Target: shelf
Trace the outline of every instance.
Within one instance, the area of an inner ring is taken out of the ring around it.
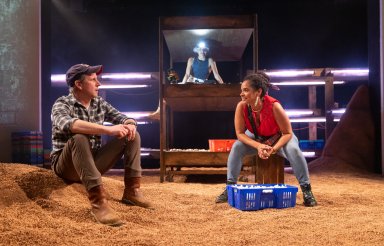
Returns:
[[[226,167],[227,159],[230,152],[220,152],[198,151],[163,151],[163,161],[167,163],[167,166],[178,167],[183,167],[181,166],[190,167],[200,167],[204,166],[217,167]]]
[[[240,99],[240,84],[211,85],[185,84],[181,85],[175,84],[177,85],[164,85],[163,99],[173,112],[174,111],[234,111],[237,103]]]

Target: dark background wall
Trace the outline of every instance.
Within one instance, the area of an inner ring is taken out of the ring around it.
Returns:
[[[230,15],[257,14],[259,31],[259,69],[292,69],[326,67],[345,68],[368,67],[367,40],[367,0],[325,0],[321,1],[299,0],[286,1],[272,0],[259,1],[253,0],[225,1],[163,1],[159,2],[114,0],[52,0],[43,2],[43,39],[45,44],[43,48],[43,64],[46,64],[43,74],[43,108],[43,126],[46,139],[45,143],[49,144],[50,130],[49,109],[58,96],[67,94],[67,87],[55,88],[50,86],[49,73],[56,74],[64,73],[74,63],[104,64],[105,72],[158,72],[158,38],[159,16]],[[176,147],[187,147],[192,144],[199,148],[207,148],[209,138],[234,137],[233,126],[233,113],[210,114],[201,112],[190,114],[178,114],[175,118],[176,123],[183,127],[176,128]],[[156,109],[158,102],[158,91],[154,90],[109,91],[107,96],[115,106],[123,111],[148,111]],[[308,104],[306,87],[285,88],[272,96],[278,97],[286,108],[306,108]],[[340,107],[345,107],[359,83],[355,83],[335,87],[335,101],[339,102]],[[143,136],[143,147],[158,147],[158,124],[141,128]],[[232,70],[226,68],[226,63],[217,63],[219,70],[225,81],[231,81]],[[319,109],[323,99],[323,88],[318,86]],[[305,138],[306,131],[297,130],[296,134],[301,138]],[[178,70],[180,76],[185,75],[183,63]],[[197,123],[198,129],[204,129],[202,133],[197,133],[193,130]],[[306,128],[302,124],[293,126],[296,129]],[[321,128],[318,136],[322,136]]]

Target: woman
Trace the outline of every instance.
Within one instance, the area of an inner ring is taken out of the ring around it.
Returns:
[[[242,167],[242,158],[246,155],[253,154],[256,148],[259,158],[266,159],[273,154],[277,154],[287,159],[292,167],[295,175],[300,185],[303,195],[305,206],[316,206],[317,202],[312,193],[311,188],[308,169],[306,161],[299,147],[297,138],[294,134],[289,119],[279,101],[267,94],[269,87],[273,87],[268,76],[261,72],[246,76],[241,86],[241,100],[237,105],[235,113],[235,129],[238,140],[234,144],[229,155],[227,166],[227,184],[236,184]],[[281,133],[281,137],[271,146],[255,140],[254,129],[256,129],[258,139],[268,139]],[[217,197],[216,203],[227,202],[228,198],[226,188],[223,193]]]
[[[198,55],[195,57],[191,57],[188,59],[185,76],[180,84],[183,84],[187,82],[200,83],[204,83],[208,81],[208,78],[211,72],[213,72],[214,77],[217,82],[221,84],[225,83],[224,82],[219,74],[215,61],[211,58],[207,56],[209,50],[208,46],[207,48],[203,43],[200,44],[192,50]]]

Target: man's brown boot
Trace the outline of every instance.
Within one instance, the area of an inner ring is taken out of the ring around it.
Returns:
[[[123,223],[119,218],[115,212],[109,205],[108,201],[107,200],[107,195],[102,185],[94,187],[88,191],[88,197],[91,203],[92,208],[91,209],[91,213],[98,222],[104,224],[111,226],[119,226],[123,224]]]
[[[138,206],[146,208],[153,208],[151,203],[146,200],[142,194],[140,190],[140,183],[141,177],[128,177],[124,179],[125,183],[125,186],[124,193],[122,198],[122,202],[126,204]]]

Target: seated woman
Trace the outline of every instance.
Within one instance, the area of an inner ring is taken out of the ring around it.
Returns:
[[[227,165],[227,184],[236,184],[242,167],[242,158],[246,155],[257,153],[260,158],[264,159],[268,159],[271,154],[278,154],[288,160],[300,185],[303,194],[304,206],[317,206],[317,202],[312,194],[307,163],[299,147],[297,138],[294,134],[288,117],[279,101],[267,94],[269,87],[275,87],[270,82],[269,76],[262,72],[257,73],[246,76],[241,86],[241,100],[237,105],[235,112],[235,129],[238,140],[234,144],[229,155]],[[226,188],[223,193],[217,197],[216,203],[227,202],[228,197]],[[281,134],[280,138],[275,138],[274,144],[268,144],[264,141],[258,139],[271,139]]]
[[[185,76],[180,84],[184,84],[188,82],[193,83],[209,83],[208,77],[212,71],[214,76],[214,77],[217,82],[221,84],[224,83],[218,72],[215,61],[207,55],[209,50],[204,43],[200,43],[200,44],[192,50],[197,54],[197,56],[189,58],[187,64]]]

